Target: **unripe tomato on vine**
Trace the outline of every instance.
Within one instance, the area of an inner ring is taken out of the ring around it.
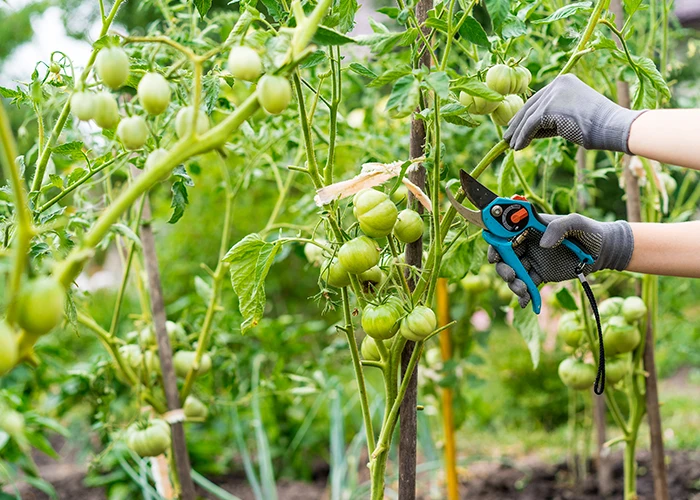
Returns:
[[[178,138],[182,138],[186,136],[189,131],[192,124],[194,110],[192,106],[187,106],[180,109],[176,116],[175,123],[175,128]],[[201,135],[205,133],[209,130],[210,126],[208,116],[201,110],[197,110],[196,129],[196,135]]]
[[[103,129],[110,129],[115,127],[118,123],[120,119],[119,111],[117,103],[113,96],[107,92],[100,92],[94,96],[93,100],[94,106],[94,110],[93,119],[98,126]]]
[[[524,105],[523,99],[516,95],[507,95],[504,99],[493,112],[491,116],[496,124],[502,126],[507,126],[515,115]]]
[[[343,244],[338,253],[338,259],[340,263],[347,272],[353,274],[359,274],[370,269],[378,264],[380,255],[375,242],[367,236],[360,236]]]
[[[471,95],[462,91],[459,97],[460,103],[468,109],[469,113],[483,115],[488,114],[494,111],[499,105],[501,101],[490,101],[480,97]]]
[[[397,220],[398,211],[395,205],[385,193],[372,189],[365,189],[355,194],[353,201],[353,212],[360,225],[360,229],[367,235],[374,238],[378,238],[386,236],[392,231]]]
[[[424,230],[424,223],[419,213],[410,209],[405,209],[398,214],[393,230],[397,238],[404,243],[413,243],[422,237]]]
[[[408,340],[417,342],[423,340],[437,328],[437,318],[433,310],[426,306],[418,305],[401,321],[400,334]]]
[[[518,89],[520,82],[518,75],[513,68],[505,64],[496,64],[487,70],[486,79],[486,83],[489,88],[503,95],[513,94]]]
[[[18,360],[18,340],[17,336],[7,324],[4,320],[0,320],[0,376],[4,375],[14,367]]]
[[[171,91],[168,82],[160,73],[150,72],[144,75],[138,85],[137,92],[140,102],[146,112],[151,115],[158,115],[163,113],[167,108],[171,99]]]
[[[133,116],[121,120],[117,127],[117,136],[126,149],[133,150],[139,149],[144,146],[148,138],[148,128],[144,119],[138,116]]]
[[[60,324],[63,318],[66,299],[66,292],[62,285],[55,279],[51,277],[44,277],[35,279],[27,283],[21,291],[18,301],[18,325],[30,334],[36,336],[44,335]]]
[[[129,58],[125,51],[119,47],[108,47],[102,49],[98,54],[95,65],[97,75],[104,84],[113,90],[117,90],[125,84],[128,78],[130,70]]]
[[[228,68],[233,77],[242,80],[253,82],[259,78],[262,73],[262,62],[260,57],[254,49],[244,46],[236,46],[231,49],[228,59]]]
[[[330,286],[341,288],[350,285],[350,278],[347,269],[341,264],[337,258],[334,258],[331,262],[326,261],[321,267],[321,279]]]
[[[583,362],[574,358],[567,358],[561,362],[558,368],[558,373],[563,383],[569,387],[578,390],[583,390],[588,389],[593,386],[596,376],[596,372],[594,366]]]
[[[290,83],[286,78],[278,76],[269,75],[265,75],[259,79],[257,90],[258,94],[258,99],[262,107],[270,114],[281,114],[289,105],[292,98],[292,92]]]
[[[399,329],[399,321],[402,314],[391,304],[388,303],[375,306],[369,304],[363,309],[361,323],[365,333],[376,340],[385,340],[393,337]]]
[[[196,355],[196,351],[187,351],[183,350],[175,353],[173,357],[173,362],[175,370],[177,376],[183,378],[187,375],[194,365]],[[212,364],[211,357],[207,354],[203,354],[199,365],[199,369],[196,376],[203,376],[211,370]]]
[[[88,121],[94,118],[95,109],[94,94],[87,91],[80,91],[74,93],[71,97],[70,104],[71,102],[71,113],[77,118],[82,121]]]

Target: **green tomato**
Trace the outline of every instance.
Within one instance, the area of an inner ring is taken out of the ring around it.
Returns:
[[[51,62],[51,64],[49,66],[49,70],[51,73],[56,74],[60,73],[61,69],[61,68],[57,63],[53,62]]]
[[[558,330],[558,335],[564,342],[566,344],[572,347],[576,347],[580,344],[585,332],[579,321],[574,319],[565,319],[563,316],[559,323]]]
[[[361,283],[369,283],[375,286],[379,286],[384,283],[386,279],[386,275],[378,266],[374,266],[366,271],[358,275],[358,278]]]
[[[375,339],[380,340],[384,340],[392,338],[398,330],[401,313],[391,304],[387,303],[376,306],[369,304],[363,309],[361,322],[362,327],[366,334]]]
[[[207,418],[208,414],[208,409],[205,404],[198,399],[191,395],[186,398],[183,408],[185,415],[188,419],[194,419],[203,420]]]
[[[512,67],[504,64],[497,64],[488,69],[486,76],[486,83],[489,88],[503,95],[511,94],[518,89],[519,83],[518,75]]]
[[[119,123],[120,117],[117,102],[111,94],[107,92],[100,92],[93,97],[94,109],[93,119],[98,126],[103,129],[112,129]]]
[[[406,185],[402,183],[390,196],[391,201],[397,204],[401,203],[407,199],[408,193],[408,189]]]
[[[392,231],[397,220],[398,211],[395,205],[385,193],[372,189],[364,189],[355,194],[353,201],[353,212],[359,223],[362,231],[367,235],[374,238],[378,238],[386,236]]]
[[[583,362],[574,358],[567,358],[561,362],[558,368],[558,374],[563,383],[567,386],[577,390],[583,390],[588,389],[593,386],[596,376],[596,371],[594,366]]]
[[[464,290],[472,294],[478,294],[484,292],[490,288],[490,281],[486,275],[480,274],[468,274],[460,280],[460,284]]]
[[[180,350],[173,357],[173,363],[177,377],[185,378],[194,365],[196,355],[196,351],[188,351]],[[203,354],[197,374],[197,376],[203,376],[211,370],[212,364],[211,357],[207,354]]]
[[[144,166],[146,170],[151,170],[157,165],[168,155],[168,150],[160,148],[153,150],[146,159]],[[162,181],[167,180],[170,176],[170,172],[166,172],[160,179]]]
[[[73,94],[70,101],[72,114],[79,120],[84,121],[90,121],[94,116],[95,111],[94,94],[86,91],[80,91]]]
[[[378,264],[380,255],[375,242],[367,236],[360,236],[343,244],[338,253],[338,261],[347,272],[353,274],[359,274],[368,270]]]
[[[605,322],[609,319],[614,316],[620,315],[622,311],[622,306],[624,299],[620,297],[612,297],[604,300],[600,303],[598,308],[601,321]]]
[[[524,106],[523,100],[517,95],[507,95],[504,99],[494,111],[491,116],[496,124],[502,126],[507,126],[508,124],[519,110]]]
[[[363,359],[371,361],[380,361],[381,357],[375,340],[370,335],[366,335],[362,341],[360,350]]]
[[[44,335],[60,324],[63,318],[67,293],[59,281],[51,277],[42,277],[30,281],[23,287],[18,300],[18,325],[30,334],[36,336]]]
[[[254,49],[244,46],[236,46],[231,49],[228,60],[228,68],[233,77],[239,79],[252,82],[258,79],[262,72],[262,62],[260,57]]]
[[[319,267],[323,264],[325,257],[324,249],[312,243],[306,243],[304,247],[304,254],[308,261],[310,263],[316,267]],[[317,240],[319,244],[326,245],[328,241],[322,240]]]
[[[424,230],[424,223],[419,213],[413,210],[409,209],[404,209],[398,214],[394,228],[394,233],[398,239],[404,243],[413,243],[422,237]]]
[[[141,105],[148,114],[153,115],[158,115],[163,113],[167,108],[171,100],[171,91],[168,82],[160,73],[150,72],[143,76],[138,85],[137,92]]]
[[[0,429],[15,438],[23,434],[25,429],[25,420],[22,414],[14,410],[1,406],[0,407]]]
[[[289,81],[284,77],[269,75],[264,75],[259,81],[257,86],[258,100],[263,108],[270,114],[280,114],[288,107],[292,99],[292,91]]]
[[[4,320],[0,320],[0,376],[4,375],[12,369],[16,364],[18,360],[18,340],[17,336],[7,324]]]
[[[130,70],[129,58],[125,51],[119,47],[110,47],[101,49],[94,64],[99,77],[105,85],[114,90],[118,89],[124,85],[128,78]]]
[[[532,78],[531,72],[527,68],[523,66],[517,66],[512,69],[515,71],[517,86],[513,91],[514,94],[523,94],[527,92]]]
[[[144,146],[148,138],[148,128],[144,119],[139,116],[131,116],[120,121],[116,132],[117,136],[127,150],[133,150],[139,149]]]
[[[128,431],[127,438],[127,446],[138,455],[141,457],[155,457],[163,454],[170,448],[171,442],[170,427],[163,421],[158,419],[151,421],[146,429],[140,429],[133,427]]]
[[[143,355],[139,346],[132,344],[127,344],[119,348],[119,353],[122,358],[134,371],[139,372],[143,359]]]
[[[632,351],[638,346],[641,340],[641,336],[639,330],[634,326],[628,324],[622,316],[614,316],[610,318],[605,326],[603,339],[606,352],[612,355],[620,354]]]
[[[477,96],[473,96],[462,91],[459,97],[460,102],[463,106],[467,107],[469,112],[473,114],[484,115],[489,114],[495,110],[499,105],[501,101],[491,101]]]
[[[606,383],[615,384],[624,378],[629,370],[629,360],[627,356],[619,356],[617,357],[608,357],[605,361],[605,371]]]
[[[191,106],[187,106],[180,109],[176,116],[175,125],[176,134],[178,138],[182,138],[186,136],[190,130],[194,118],[193,117],[194,110]],[[208,117],[202,110],[198,110],[197,114],[196,131],[196,135],[201,135],[205,133],[209,130],[210,126]]]
[[[179,338],[183,338],[187,335],[184,329],[181,325],[169,320],[166,323],[166,331],[172,344],[174,342]],[[156,345],[157,343],[154,327],[152,325],[143,329],[139,332],[140,344],[146,346]]]
[[[400,333],[405,338],[416,342],[424,339],[437,328],[437,319],[433,310],[425,306],[419,305],[414,308],[402,321],[400,327]]]
[[[333,287],[341,288],[350,285],[350,277],[347,271],[337,258],[334,258],[331,262],[327,261],[322,265],[321,272],[321,277],[324,282]]]
[[[647,308],[644,302],[640,297],[634,296],[630,296],[625,299],[622,305],[621,312],[627,323],[633,324],[642,319],[647,315]]]

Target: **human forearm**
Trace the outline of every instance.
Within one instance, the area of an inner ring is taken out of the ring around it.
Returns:
[[[634,237],[634,250],[627,270],[641,273],[674,276],[700,278],[700,221],[661,224],[647,223],[639,223],[631,224]]]
[[[654,110],[648,111],[636,118],[631,127],[628,142],[629,149],[634,154],[662,162],[700,170],[700,156],[697,152],[698,140],[700,136],[700,109],[672,109],[670,110]]]

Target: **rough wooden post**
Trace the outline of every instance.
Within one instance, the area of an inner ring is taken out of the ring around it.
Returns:
[[[400,408],[399,472],[399,500],[415,500],[416,488],[416,443],[417,427],[416,418],[417,396],[417,368],[410,376],[410,382]],[[423,157],[426,138],[425,121],[414,118],[411,123],[410,144],[410,154],[411,158]],[[420,268],[422,264],[423,242],[419,240],[406,246],[405,256],[407,265]],[[423,23],[427,18],[428,11],[432,8],[432,0],[420,0],[416,7],[416,14],[419,22]],[[409,175],[409,180],[424,190],[426,174],[424,168],[421,163],[416,170]],[[406,376],[406,369],[415,346],[414,342],[408,340],[402,354],[402,377]],[[430,66],[430,53],[426,50],[418,64],[425,66]],[[409,204],[415,205],[416,210],[422,213],[422,206],[418,204],[409,192]],[[409,285],[413,290],[415,283],[409,278]]]
[[[650,308],[645,335],[645,350],[643,356],[644,368],[648,375],[646,379],[646,408],[650,432],[651,458],[655,500],[668,500],[669,497],[663,438],[658,396],[658,384],[654,354],[654,337],[652,317],[652,312]],[[641,205],[639,195],[639,188],[637,179],[627,167],[629,162],[629,157],[625,156],[623,160],[624,175],[626,196],[627,219],[631,222],[641,222]],[[629,87],[626,82],[617,81],[618,103],[625,107],[630,107]],[[616,26],[621,30],[624,23],[624,13],[621,0],[611,0],[610,9],[615,15]],[[637,283],[637,294],[641,296],[641,285]]]
[[[161,283],[153,233],[150,222],[151,218],[150,203],[146,199],[143,212],[143,221],[140,234],[148,280],[153,321],[157,342],[165,395],[169,411],[181,409],[181,404],[178,391],[172,356],[172,350],[166,327],[166,317]],[[171,423],[172,445],[181,492],[180,499],[185,500],[195,500],[195,495],[194,487],[190,472],[190,463],[185,439],[184,428],[181,422]]]

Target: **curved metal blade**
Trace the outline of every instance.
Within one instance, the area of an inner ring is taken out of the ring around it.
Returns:
[[[481,212],[474,211],[469,209],[465,207],[455,199],[448,187],[446,190],[446,195],[448,199],[457,212],[463,217],[470,223],[482,228],[486,228],[481,216]]]
[[[464,170],[460,170],[460,180],[462,188],[468,198],[477,208],[482,209],[486,208],[490,203],[499,197],[466,172]]]

